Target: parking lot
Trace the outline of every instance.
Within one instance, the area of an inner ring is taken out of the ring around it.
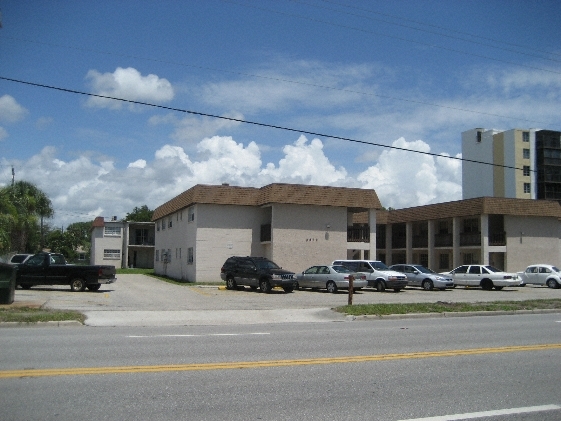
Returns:
[[[68,286],[37,287],[27,290],[17,289],[15,293],[15,301],[20,303],[31,302],[55,309],[70,309],[82,311],[128,311],[251,310],[331,308],[347,304],[348,298],[347,292],[343,291],[333,294],[322,291],[301,290],[290,293],[275,289],[269,295],[248,289],[227,291],[222,285],[210,286],[176,285],[143,275],[119,275],[116,283],[102,286],[99,291],[71,292]],[[443,302],[479,302],[509,300],[518,301],[536,299],[561,298],[561,289],[551,289],[546,287],[527,286],[519,288],[506,288],[501,291],[485,291],[479,288],[468,288],[460,287],[443,291],[425,291],[418,288],[407,288],[397,293],[393,291],[378,292],[369,288],[354,293],[353,304],[388,303]]]

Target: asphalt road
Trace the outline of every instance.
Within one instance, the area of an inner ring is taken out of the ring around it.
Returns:
[[[530,315],[436,319],[374,320],[345,323],[285,323],[206,326],[21,328],[1,329],[0,345],[0,419],[5,420],[201,420],[413,420],[433,421],[471,419],[501,421],[551,421],[561,419],[561,314],[538,314]]]
[[[270,294],[263,294],[249,289],[230,291],[214,286],[188,286],[171,284],[143,275],[119,275],[116,283],[102,286],[98,292],[72,293],[68,286],[36,287],[29,290],[16,289],[15,299],[17,304],[32,303],[55,309],[75,309],[83,312],[88,316],[86,324],[93,326],[122,326],[229,325],[267,323],[341,321],[348,320],[344,315],[333,312],[332,308],[347,304],[349,295],[343,291],[333,294],[322,291],[296,291],[288,294],[281,290],[275,290]],[[467,289],[462,287],[444,291],[426,291],[416,288],[408,288],[398,293],[391,291],[380,293],[372,289],[365,289],[354,294],[353,304],[382,303],[403,303],[444,301],[459,302],[476,302],[502,300],[519,300],[561,298],[561,289],[528,286],[524,288],[506,288],[501,291],[485,291],[478,288]]]

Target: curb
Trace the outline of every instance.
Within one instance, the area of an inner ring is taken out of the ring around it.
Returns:
[[[66,327],[81,326],[85,325],[78,321],[48,321],[46,322],[0,322],[0,328],[10,328],[31,327],[29,328],[38,327]]]
[[[347,315],[348,320],[366,320],[401,319],[412,319],[435,318],[471,317],[478,316],[491,316],[514,315],[540,314],[555,313],[561,313],[561,309],[536,309],[534,310],[523,310],[501,311],[489,311],[467,312],[454,312],[432,313],[415,313],[401,314],[379,315],[361,315],[355,316],[351,315]]]

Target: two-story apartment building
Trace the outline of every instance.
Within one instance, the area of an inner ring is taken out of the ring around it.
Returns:
[[[155,226],[153,222],[137,222],[118,220],[116,216],[109,219],[102,217],[96,217],[92,225],[90,263],[93,265],[113,265],[120,268],[132,267],[139,268],[154,268],[154,244]]]
[[[152,217],[156,227],[155,262],[154,267],[156,273],[188,281],[215,281],[219,279],[220,269],[226,259],[234,255],[267,257],[288,270],[301,271],[315,262],[330,262],[336,259],[351,257],[369,258],[374,256],[376,251],[374,230],[376,226],[376,212],[382,208],[374,190],[334,187],[285,184],[271,184],[261,188],[243,187],[224,185],[196,185],[156,209]],[[367,220],[366,226],[353,226],[354,213],[363,213]]]
[[[529,264],[537,262],[551,262],[558,265],[561,255],[560,241],[561,235],[561,206],[555,201],[489,197],[483,197],[382,212],[377,215],[377,256],[388,264],[405,263],[421,264],[436,271],[446,271],[463,264],[489,264],[508,271],[521,271]]]

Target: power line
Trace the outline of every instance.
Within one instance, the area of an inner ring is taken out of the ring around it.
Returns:
[[[561,56],[561,54],[554,51],[545,51],[537,49],[533,46],[531,47],[487,37],[482,36],[445,27],[428,23],[405,18],[401,16],[392,15],[368,9],[357,7],[353,5],[346,5],[330,0],[319,0],[323,2],[336,5],[349,9],[353,9],[365,12],[409,22],[419,25],[430,27],[446,31],[497,43],[525,49],[545,54],[556,56]],[[457,37],[445,34],[426,30],[384,20],[376,19],[362,15],[348,14],[373,20],[377,20],[394,25],[410,28],[416,30],[440,35],[478,44],[492,47],[515,53],[538,57],[547,60],[559,62],[559,60],[552,59],[521,51],[507,49],[489,44],[485,44],[464,38]],[[300,0],[291,0],[293,1],[310,5],[316,7],[322,7],[304,2]],[[340,12],[340,10],[328,9]]]
[[[26,81],[0,76],[0,80],[4,80],[17,83],[69,93],[123,102],[137,105],[141,105],[165,110],[218,119],[257,126],[310,135],[320,137],[327,138],[372,146],[376,146],[389,149],[415,153],[440,158],[452,159],[458,161],[475,163],[510,169],[519,170],[523,171],[523,168],[475,160],[468,159],[428,152],[413,150],[400,147],[339,136],[327,134],[277,125],[217,115],[167,106],[149,103],[140,101],[97,94],[65,88],[58,87]]]
[[[470,53],[452,48],[441,46],[434,44],[392,35],[388,34],[336,23],[301,15],[263,8],[262,7],[245,4],[230,0],[221,0],[225,2],[235,4],[281,15],[303,19],[315,22],[360,32],[396,39],[402,41],[413,43],[429,47],[471,56],[522,67],[556,74],[561,74],[561,71],[557,71],[552,69],[547,69],[506,60],[474,53]]]
[[[271,81],[287,83],[304,86],[360,95],[368,97],[373,97],[422,105],[426,105],[439,108],[501,118],[515,120],[549,126],[553,123],[538,120],[509,116],[464,108],[456,107],[418,100],[373,93],[318,84],[277,77],[259,75],[243,72],[239,72],[189,64],[125,54],[120,54],[98,50],[78,47],[67,46],[25,39],[10,37],[3,37],[13,40],[58,47],[102,54],[111,55],[155,62],[193,68],[203,70],[207,70],[241,76],[252,77]]]

